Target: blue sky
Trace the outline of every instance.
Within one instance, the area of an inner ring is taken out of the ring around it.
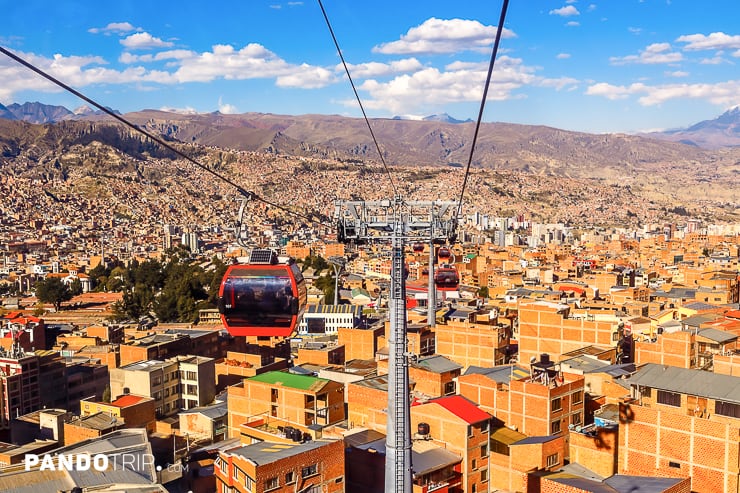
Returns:
[[[126,112],[147,108],[200,112],[302,114],[315,113],[361,116],[317,2],[244,0],[156,2],[135,0],[97,1],[6,0],[0,25],[0,44],[104,105]],[[736,0],[689,1],[685,0],[511,0],[483,120],[542,125],[588,132],[627,132],[684,127],[715,116],[740,103],[740,3]],[[429,0],[423,2],[324,0],[324,5],[369,117],[423,116],[445,112],[458,119],[476,119],[501,6],[500,2]],[[0,103],[35,101],[75,108],[84,104],[0,53]]]

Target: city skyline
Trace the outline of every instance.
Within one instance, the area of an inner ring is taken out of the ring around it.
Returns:
[[[219,9],[204,10],[201,4],[187,2],[174,9],[132,1],[119,2],[102,11],[89,1],[67,6],[41,1],[9,5],[0,44],[105,105],[125,113],[146,108],[196,112],[361,115],[317,2],[235,2]],[[740,36],[732,23],[739,6],[728,1],[714,2],[712,8],[682,1],[631,1],[613,4],[567,0],[529,6],[511,2],[483,119],[554,127],[589,132],[629,132],[684,127],[715,116],[740,103],[740,79],[734,78],[732,68],[740,57]],[[418,8],[383,1],[367,5],[339,3],[324,5],[368,115],[372,118],[406,117],[415,118],[444,113],[461,120],[476,118],[501,6],[461,5],[435,1]],[[0,58],[0,73],[6,82],[0,90],[0,104],[37,100],[74,109],[84,104],[4,56]]]

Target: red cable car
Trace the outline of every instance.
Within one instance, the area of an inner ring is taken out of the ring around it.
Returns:
[[[232,336],[265,336],[288,337],[295,332],[305,309],[307,298],[306,283],[298,266],[294,262],[278,263],[276,254],[270,250],[252,250],[249,263],[229,266],[226,271],[219,290],[218,307],[224,326]]]
[[[417,242],[413,244],[413,251],[417,253],[420,253],[424,251],[424,244],[419,242]]]
[[[437,255],[439,259],[449,259],[452,255],[450,250],[446,247],[440,247],[438,251]]]
[[[453,291],[457,289],[459,285],[459,275],[456,269],[452,268],[439,268],[435,271],[434,278],[435,285],[439,291]]]

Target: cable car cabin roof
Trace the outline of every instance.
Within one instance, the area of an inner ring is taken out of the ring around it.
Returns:
[[[267,336],[288,337],[294,333],[305,308],[307,299],[305,281],[298,267],[293,264],[261,265],[240,264],[228,267],[222,281],[219,293],[218,306],[223,324],[230,334],[236,336]]]
[[[434,280],[435,284],[438,289],[456,289],[459,284],[459,275],[456,269],[450,268],[441,268],[436,271],[434,276]]]

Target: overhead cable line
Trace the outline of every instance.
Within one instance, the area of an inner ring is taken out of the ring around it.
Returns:
[[[376,148],[381,161],[390,181],[395,196],[399,196],[398,192],[389,168],[384,158],[375,135],[360,98],[341,50],[324,7],[322,1],[318,0],[319,5],[339,56],[356,98]]]
[[[6,55],[17,62],[88,103],[120,122],[134,130],[144,135],[161,146],[235,188],[240,194],[249,199],[253,199],[297,217],[303,218],[311,222],[321,222],[306,214],[302,214],[270,201],[258,195],[254,192],[245,189],[230,179],[217,172],[176,148],[159,137],[127,120],[117,113],[93,100],[39,68],[0,45],[0,52]]]
[[[508,7],[508,0],[503,0],[500,18],[492,52],[485,84],[474,134],[470,150],[458,205],[457,217],[461,217],[464,194],[468,179],[476,143],[480,128],[487,95],[498,50],[501,36],[503,31],[506,14]]]

